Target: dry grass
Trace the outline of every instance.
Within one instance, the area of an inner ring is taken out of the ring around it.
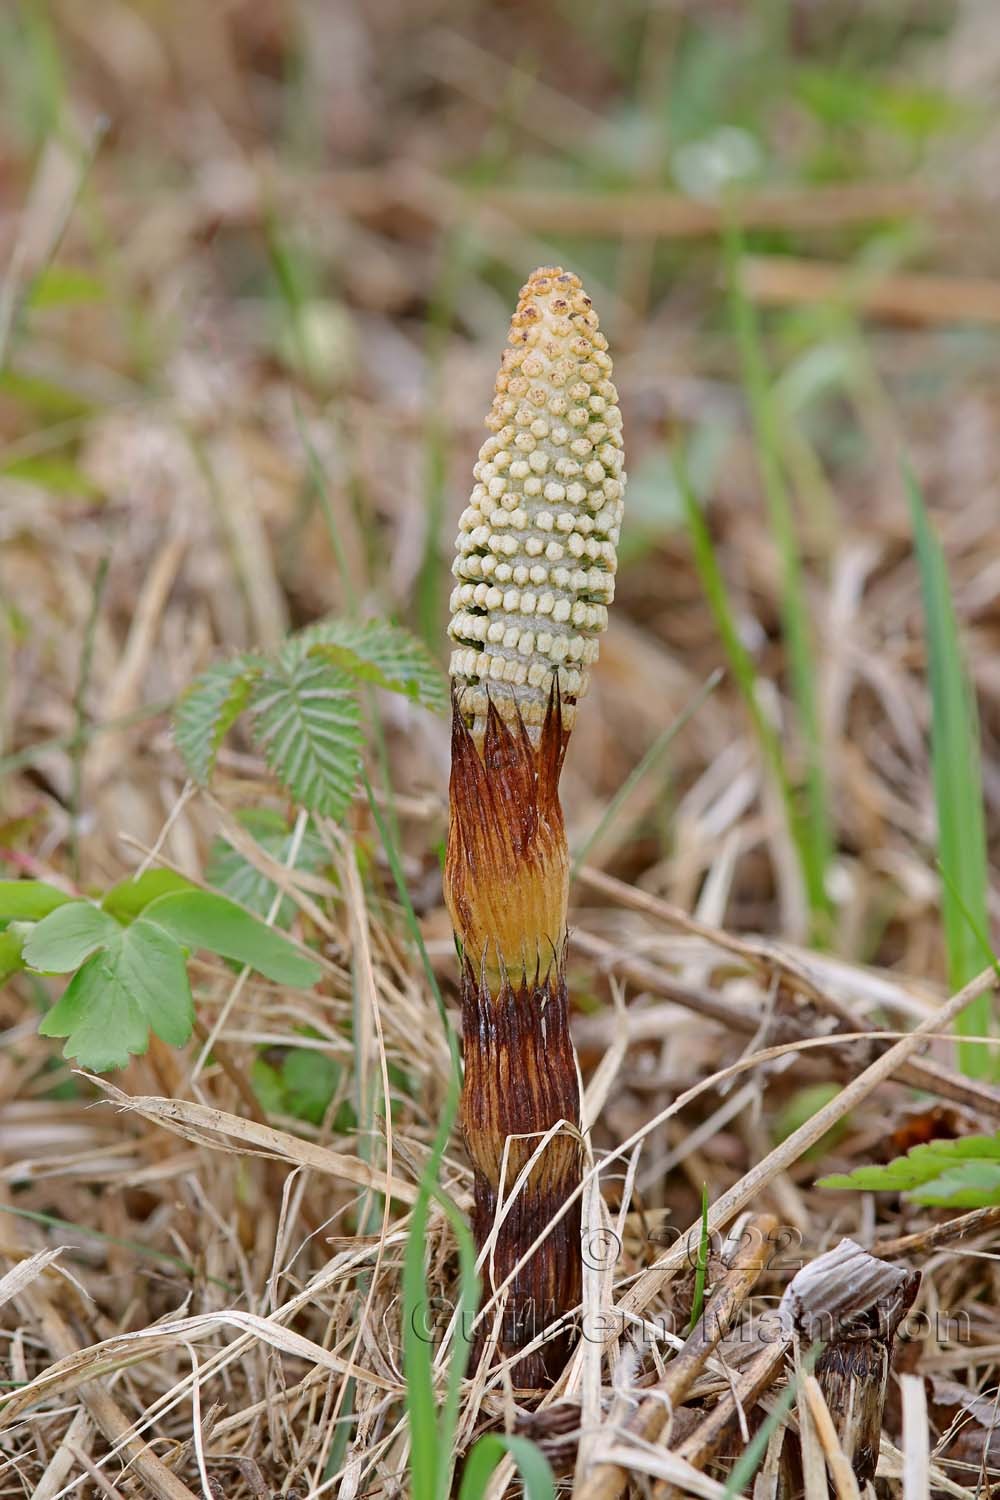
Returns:
[[[409,1213],[447,1091],[449,1048],[365,802],[342,829],[314,824],[327,852],[320,874],[282,869],[234,819],[251,804],[285,810],[263,766],[236,741],[207,795],[186,786],[165,708],[217,652],[276,643],[291,626],[354,606],[442,630],[452,542],[513,290],[535,262],[561,259],[584,272],[615,349],[630,471],[619,601],[562,782],[572,848],[584,846],[620,785],[723,660],[664,461],[664,436],[686,435],[737,617],[793,769],[800,763],[779,626],[781,581],[720,287],[719,208],[662,185],[655,156],[623,181],[623,103],[686,67],[691,5],[628,8],[627,44],[654,59],[614,56],[606,18],[568,23],[561,8],[268,4],[81,7],[55,0],[2,19],[12,89],[3,108],[0,334],[14,377],[0,386],[2,870],[93,893],[151,862],[203,881],[209,844],[223,833],[286,894],[325,965],[322,984],[299,993],[196,959],[198,1036],[183,1054],[157,1042],[111,1082],[74,1074],[35,1028],[48,994],[23,975],[0,991],[0,1376],[0,1496],[393,1496],[407,1493],[401,1276]],[[746,1210],[778,1219],[789,1251],[744,1293],[747,1318],[775,1305],[793,1268],[849,1235],[922,1271],[920,1328],[897,1348],[880,1466],[890,1495],[974,1495],[996,1479],[1000,1296],[995,1214],[952,1229],[902,1199],[822,1192],[815,1177],[903,1150],[910,1120],[957,1134],[1000,1126],[1000,1094],[954,1073],[934,854],[924,627],[897,451],[909,450],[943,543],[979,700],[990,850],[1000,828],[1000,375],[995,338],[1000,265],[992,222],[1000,51],[988,1],[876,7],[902,50],[892,80],[952,89],[971,118],[908,151],[860,126],[858,179],[821,186],[807,176],[793,103],[775,127],[774,181],[745,191],[750,295],[790,311],[768,326],[784,406],[835,835],[830,946],[812,950],[802,879],[780,805],[732,683],[715,688],[602,829],[575,884],[570,982],[594,1156],[583,1199],[586,1243],[621,1249],[587,1261],[584,1318],[617,1312],[539,1405],[515,1393],[516,1370],[469,1371],[455,1448],[505,1424],[536,1436],[577,1489],[597,1464],[620,1466],[634,1492],[720,1494],[726,1467],[696,1424],[733,1416],[721,1456],[744,1447],[735,1393],[760,1347],[733,1340],[692,1382],[655,1443],[627,1427],[638,1396],[670,1372],[691,1304],[687,1241],[707,1183],[714,1229]],[[378,796],[395,807],[408,886],[449,1007],[456,974],[440,882],[448,744],[446,725],[386,697],[386,766],[371,756]],[[341,1064],[336,1091],[319,1122],[266,1110],[253,1068],[311,1046]],[[852,1491],[821,1392],[803,1381],[807,1494]],[[814,63],[861,22],[852,3],[791,7],[794,47]],[[452,1230],[432,1208],[427,1293],[452,1306],[459,1272]],[[50,264],[94,278],[93,297],[23,305],[34,276]],[[472,1178],[457,1136],[444,1159],[443,1187],[465,1210]],[[776,1367],[745,1412],[750,1431],[775,1398]],[[847,1085],[804,1123],[804,1088]],[[740,6],[716,5],[701,24],[723,37]],[[570,192],[565,218],[545,186],[548,171]],[[859,325],[820,305],[843,294]],[[890,210],[907,234],[871,224]]]

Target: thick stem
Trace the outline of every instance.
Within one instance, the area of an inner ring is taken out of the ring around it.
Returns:
[[[507,1209],[483,1273],[489,1295],[500,1286],[580,1183],[583,1168],[578,1072],[568,1024],[568,1000],[561,954],[546,974],[513,986],[506,976],[494,993],[483,971],[478,976],[468,962],[463,966],[462,993],[465,1067],[460,1119],[475,1173],[474,1233],[479,1248],[487,1242],[500,1210]],[[581,1290],[580,1207],[578,1198],[516,1275],[505,1295],[506,1301],[499,1327],[499,1349],[504,1356],[515,1354],[579,1305]],[[570,1326],[517,1363],[514,1376],[519,1385],[538,1387],[549,1383],[563,1367],[573,1337]],[[566,1123],[544,1147],[527,1178],[511,1199],[517,1179],[537,1148],[543,1135],[561,1122]]]

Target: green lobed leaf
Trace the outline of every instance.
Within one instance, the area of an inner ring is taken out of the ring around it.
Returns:
[[[61,905],[37,924],[26,940],[23,950],[24,961],[32,968],[43,973],[61,973],[76,969],[99,948],[114,940],[119,931],[119,926],[112,917],[91,902],[80,900]]]
[[[191,777],[202,786],[209,781],[222,740],[248,703],[253,683],[261,665],[257,658],[244,655],[227,661],[216,663],[194,681],[181,698],[174,716],[174,739]]]
[[[78,970],[55,1005],[43,1019],[39,1028],[42,1035],[67,1038],[63,1055],[77,1058],[81,1065],[96,1072],[126,1065],[129,1055],[145,1053],[150,1029],[170,1044],[181,1047],[190,1037],[195,1016],[183,951],[169,934],[141,917],[128,928],[115,927],[101,951],[93,954]]]
[[[38,921],[59,907],[72,902],[74,898],[45,881],[27,880],[0,880],[0,920],[15,920]]]
[[[196,889],[190,881],[170,870],[157,868],[149,870],[137,878],[131,878],[116,885],[107,891],[101,902],[101,908],[123,923],[134,920],[152,901],[169,892]]]
[[[251,689],[250,706],[254,717],[255,737],[268,763],[296,801],[309,810],[335,818],[342,816],[351,800],[361,767],[360,709],[353,681],[341,668],[304,654],[301,640],[286,641],[274,661],[265,666]]]
[[[401,694],[437,713],[444,713],[448,704],[447,684],[443,673],[423,642],[403,627],[379,620],[372,620],[361,623],[345,619],[329,619],[310,625],[296,637],[310,655],[319,655],[348,672],[355,678]]]
[[[267,917],[279,887],[223,838],[213,840],[206,867],[206,882],[257,916]],[[251,836],[259,847],[275,861],[290,868],[317,872],[328,862],[329,856],[323,841],[308,828],[300,841],[294,862],[288,866],[293,844],[293,832],[284,816],[271,808],[247,808],[237,815],[239,823]],[[289,927],[297,910],[290,896],[281,898],[273,924],[282,929]]]
[[[145,923],[154,924],[189,949],[206,949],[250,967],[278,983],[296,987],[309,987],[322,975],[320,965],[302,954],[284,937],[221,894],[192,889],[165,894],[149,904],[140,920]]]
[[[817,1186],[829,1188],[912,1193],[965,1163],[981,1162],[1000,1163],[1000,1133],[993,1136],[977,1135],[954,1139],[935,1140],[915,1146],[905,1155],[883,1165],[872,1165],[858,1168],[848,1174],[834,1174],[818,1180]]]

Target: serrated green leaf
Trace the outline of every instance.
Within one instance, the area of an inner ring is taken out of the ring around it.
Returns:
[[[148,1045],[148,1029],[137,1003],[116,981],[114,960],[105,952],[98,952],[80,967],[57,1002],[41,1021],[39,1031],[42,1036],[66,1038],[63,1056],[77,1058],[82,1065],[95,1072],[126,1066],[130,1054],[142,1054]]]
[[[143,916],[122,932],[123,982],[137,999],[150,1026],[161,1039],[176,1047],[184,1045],[190,1036],[194,1021],[193,1005],[183,950],[171,935]]]
[[[344,619],[330,619],[314,623],[294,638],[311,654],[320,654],[355,678],[401,694],[435,712],[443,713],[448,706],[447,680],[423,642],[402,627],[378,619],[362,623]]]
[[[63,973],[77,968],[99,948],[114,940],[120,929],[112,917],[88,901],[74,901],[60,906],[38,923],[25,942],[23,952],[25,962],[32,968],[43,973]]]
[[[60,906],[71,903],[74,898],[46,882],[35,880],[0,880],[0,920],[16,920],[39,921]]]
[[[158,926],[189,949],[205,949],[253,968],[276,982],[295,987],[309,987],[322,975],[319,964],[303,955],[285,938],[225,897],[216,893],[193,889],[167,894],[152,902],[146,909],[140,921]]]
[[[1000,1163],[1000,1134],[992,1136],[976,1135],[962,1138],[937,1140],[915,1146],[905,1155],[887,1164],[860,1167],[848,1174],[836,1174],[820,1179],[817,1185],[825,1188],[877,1191],[913,1192],[965,1163],[982,1161]]]
[[[909,1194],[910,1200],[924,1205],[954,1208],[973,1208],[988,1207],[1000,1204],[1000,1160],[981,1160],[964,1162],[944,1172],[938,1177]]]
[[[353,681],[343,670],[327,662],[303,655],[301,643],[292,639],[281,648],[274,663],[268,663],[253,686],[250,701],[256,740],[273,770],[299,804],[314,812],[340,818],[350,803],[361,767],[360,710]]]
[[[206,867],[207,883],[258,916],[265,917],[270,912],[278,887],[222,837],[213,841]],[[266,808],[250,808],[238,813],[238,820],[262,850],[278,863],[288,865],[293,842],[293,832],[285,818],[275,810]],[[289,868],[317,872],[329,859],[324,843],[308,828],[299,844],[294,862]],[[295,915],[295,903],[287,896],[281,898],[273,924],[283,929],[289,926]]]
[[[242,656],[228,661],[216,663],[194,681],[181,698],[174,717],[174,740],[192,779],[203,785],[208,782],[223,739],[247,704],[255,678],[261,664],[257,658]]]
[[[63,1055],[77,1058],[82,1065],[96,1072],[126,1065],[129,1055],[145,1053],[150,1029],[173,1046],[181,1046],[189,1039],[195,1018],[183,951],[170,935],[141,917],[128,928],[114,926],[114,933],[103,948],[88,959],[71,980],[59,1001],[41,1021],[40,1034],[67,1038]]]
[[[102,908],[123,924],[134,920],[152,901],[169,892],[196,889],[190,881],[168,869],[150,869],[136,879],[125,880],[108,890],[101,903]]]

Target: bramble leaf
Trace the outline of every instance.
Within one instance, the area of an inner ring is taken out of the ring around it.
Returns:
[[[202,786],[209,780],[222,740],[247,705],[252,687],[260,666],[257,658],[245,655],[215,664],[195,679],[180,700],[174,718],[174,739],[191,777]]]
[[[312,624],[294,638],[305,646],[308,654],[320,656],[350,673],[352,677],[398,693],[437,713],[443,713],[447,709],[448,698],[446,682],[440,668],[422,641],[402,627],[378,619],[360,623],[343,619],[329,619]]]
[[[1000,1160],[980,1160],[964,1162],[944,1172],[939,1177],[910,1193],[911,1200],[922,1204],[952,1208],[971,1208],[988,1207],[1000,1204]]]
[[[353,682],[341,668],[303,654],[301,642],[294,639],[282,645],[275,660],[264,667],[252,687],[250,706],[254,717],[255,737],[268,763],[296,801],[309,810],[339,819],[352,797],[361,766],[360,710]]]

